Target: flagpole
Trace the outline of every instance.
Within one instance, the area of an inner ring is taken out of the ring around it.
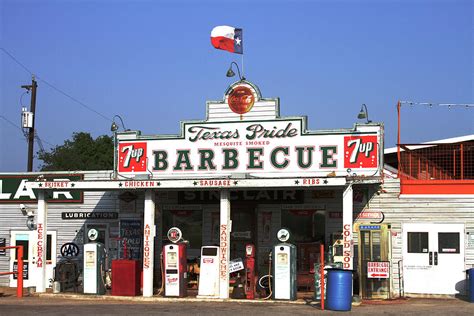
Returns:
[[[245,78],[244,71],[244,55],[242,52],[241,56],[241,60],[242,72],[242,78]]]

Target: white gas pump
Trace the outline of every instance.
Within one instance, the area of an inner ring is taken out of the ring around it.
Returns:
[[[297,285],[296,280],[297,276],[296,265],[296,246],[285,242],[289,240],[290,234],[287,229],[280,229],[277,234],[277,238],[282,242],[274,246],[272,259],[273,263],[273,299],[290,300],[296,300],[296,295]]]
[[[220,250],[218,246],[203,246],[201,249],[200,274],[199,278],[198,297],[207,297],[218,298],[220,293],[219,286],[220,286],[219,279],[219,266]]]
[[[83,272],[83,284],[84,294],[97,294],[101,295],[105,294],[105,261],[106,257],[104,244],[96,242],[93,242],[84,244]],[[88,234],[89,240],[94,241],[98,238],[98,231],[95,229],[89,229]]]
[[[187,266],[186,243],[179,243],[182,237],[180,229],[176,227],[172,227],[168,232],[167,237],[173,243],[163,246],[163,254],[165,274],[165,296],[174,296],[183,297],[187,296]]]

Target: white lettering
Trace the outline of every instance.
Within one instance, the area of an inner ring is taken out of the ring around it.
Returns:
[[[36,199],[36,197],[32,189],[33,188],[27,188],[26,185],[27,180],[23,179],[20,184],[14,196],[14,199],[18,199],[21,197],[28,197],[31,199]]]
[[[65,199],[73,199],[72,194],[71,195],[70,191],[55,191],[57,192],[53,192],[53,199],[59,199],[59,196],[62,195],[63,195]]]
[[[3,180],[0,180],[0,199],[10,199],[11,193],[3,193],[2,188],[2,184]]]

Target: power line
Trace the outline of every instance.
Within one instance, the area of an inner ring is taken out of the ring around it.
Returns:
[[[31,75],[33,75],[33,73],[23,64],[18,60],[10,53],[2,47],[0,47],[1,50],[6,54],[20,66],[27,72]]]
[[[436,103],[422,102],[404,101],[400,101],[400,104],[403,105],[415,106],[416,105],[427,106],[431,108],[435,106],[442,107],[446,107],[450,108],[461,107],[468,109],[469,108],[474,108],[474,104],[466,103],[459,103],[461,104],[455,103]]]
[[[58,88],[44,79],[36,75],[36,78],[47,85],[54,90],[59,93],[85,108],[90,111],[93,112],[108,121],[113,122],[113,119],[111,119],[96,110],[82,102],[78,100],[62,90]],[[0,47],[1,50],[16,63],[32,76],[34,75],[32,71],[31,71],[22,63],[10,53],[5,49],[2,47]]]
[[[23,129],[19,126],[14,123],[13,122],[2,115],[0,115],[0,119],[1,118],[7,122],[11,125],[15,127],[21,131],[23,132]]]
[[[38,76],[37,77],[38,79],[56,91],[61,94],[73,101],[77,103],[87,109],[91,111],[100,116],[106,120],[113,122],[113,120],[109,118],[97,111],[80,101],[63,91],[56,87],[51,84],[45,80]]]
[[[27,141],[27,133],[19,126],[14,123],[10,120],[5,117],[6,116],[0,115],[0,117],[14,127],[20,130]],[[35,137],[37,140],[39,145],[39,142],[44,142],[52,147],[56,146],[47,141],[39,137],[38,133],[36,131],[35,133]],[[42,148],[42,143],[41,144],[40,148],[41,146]],[[44,152],[44,149],[43,150]]]

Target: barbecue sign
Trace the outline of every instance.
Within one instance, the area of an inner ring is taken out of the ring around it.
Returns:
[[[306,132],[306,120],[298,119],[280,119],[257,122],[251,121],[183,123],[181,135],[174,137],[143,137],[138,133],[134,135],[127,134],[122,141],[118,134],[118,173],[130,176],[142,174],[155,176],[174,175],[178,173],[182,175],[221,175],[234,173],[251,174],[308,173],[315,175],[325,176],[330,173],[336,176],[377,176],[380,171],[380,128],[376,127],[366,132],[348,130],[343,133],[333,134],[319,134]]]
[[[388,261],[384,261],[380,262],[367,262],[367,278],[374,279],[374,278],[383,279],[388,279],[390,275],[390,265]]]

